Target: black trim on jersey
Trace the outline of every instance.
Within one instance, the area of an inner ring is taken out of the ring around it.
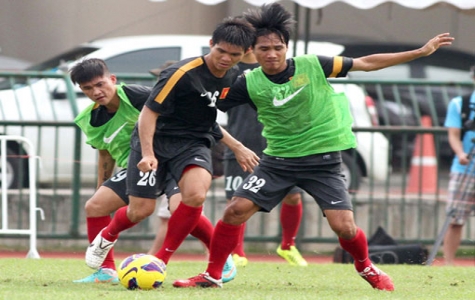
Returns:
[[[151,88],[149,87],[133,84],[129,85],[123,85],[122,87],[127,97],[133,106],[139,111],[141,111],[143,107],[151,92]],[[107,111],[106,106],[101,105],[91,111],[91,118],[90,125],[94,127],[98,127],[103,125],[107,123],[115,114],[115,112],[111,113]]]
[[[237,105],[248,104],[256,110],[257,109],[251,99],[247,90],[245,74],[238,77],[224,101],[218,101],[217,103],[219,110],[225,111]],[[268,75],[264,73],[271,82],[278,84],[282,84],[287,82],[291,79],[295,72],[295,66],[293,58],[289,58],[287,61],[287,68],[283,71],[274,75]],[[334,57],[322,56],[316,55],[319,61],[324,73],[327,78],[333,73],[333,69]],[[341,70],[336,77],[345,77],[353,65],[353,58],[343,57],[343,61]]]

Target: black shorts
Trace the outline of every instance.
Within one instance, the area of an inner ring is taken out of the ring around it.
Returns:
[[[299,158],[282,158],[263,155],[258,166],[254,170],[243,182],[233,195],[236,196],[246,198],[250,200],[260,207],[262,211],[270,212],[273,208],[281,202],[285,195],[289,193],[293,186],[297,186],[301,188],[311,195],[322,210],[330,209],[333,210],[352,210],[352,205],[351,200],[345,186],[344,176],[341,172],[341,156],[340,152],[323,153]]]
[[[127,169],[122,169],[115,174],[109,179],[102,184],[104,186],[109,188],[115,192],[125,203],[127,206],[129,203],[129,199],[126,190],[127,190],[126,185]],[[166,180],[164,192],[168,198],[169,198],[175,194],[179,193],[180,191],[176,182],[169,174],[166,178]]]
[[[145,173],[141,172],[136,166],[142,157],[140,153],[132,149],[129,158],[127,172],[127,191],[128,195],[145,198],[155,199],[164,192],[168,173],[178,183],[185,168],[189,165],[196,165],[205,169],[212,175],[212,162],[210,149],[203,144],[190,141],[187,146],[186,150],[169,159],[161,159],[161,157],[157,157],[159,162],[157,170]]]
[[[246,177],[250,175],[250,173],[244,171],[239,164],[235,159],[224,159],[224,164],[225,190],[226,197],[229,201],[231,199],[234,193],[242,183]],[[303,190],[295,186],[290,190],[289,194],[303,193]]]

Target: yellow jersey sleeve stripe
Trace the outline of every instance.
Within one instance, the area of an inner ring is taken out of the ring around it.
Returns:
[[[331,74],[329,77],[333,78],[338,76],[337,75],[342,71],[343,63],[343,57],[339,56],[335,56],[333,60],[333,69]]]
[[[197,67],[203,64],[203,61],[201,57],[199,57],[180,67],[170,78],[162,89],[157,95],[154,100],[155,102],[162,103],[176,84],[188,71]]]

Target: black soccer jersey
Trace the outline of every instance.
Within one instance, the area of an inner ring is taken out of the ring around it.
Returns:
[[[212,137],[215,139],[220,139],[222,134],[217,125],[216,120],[217,113],[216,106],[217,101],[226,97],[231,85],[236,79],[239,72],[237,66],[228,71],[224,77],[218,78],[211,73],[206,64],[203,57],[196,57],[183,60],[173,65],[162,71],[157,83],[154,87],[150,96],[146,103],[147,107],[161,115],[157,119],[155,136],[178,136],[195,139],[200,138],[210,139]]]
[[[228,120],[227,130],[234,138],[238,140],[250,149],[256,153],[256,155],[261,156],[263,151],[266,147],[266,143],[265,139],[262,135],[263,126],[257,119],[257,113],[250,105],[240,105],[231,109],[227,112]],[[247,70],[251,70],[259,66],[258,62],[254,64],[239,63],[238,66],[241,73],[245,73]],[[224,159],[234,159],[235,157],[234,152],[227,147],[226,146],[224,157]]]

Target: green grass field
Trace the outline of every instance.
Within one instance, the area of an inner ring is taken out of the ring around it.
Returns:
[[[205,262],[169,262],[167,278],[162,288],[150,291],[130,291],[119,285],[97,284],[76,284],[71,281],[88,275],[92,272],[81,259],[58,259],[44,258],[40,259],[6,258],[0,260],[0,299],[64,299],[68,300],[79,299],[198,299],[212,300],[217,299],[235,300],[240,299],[392,299],[475,299],[475,267],[450,267],[403,265],[379,266],[393,278],[396,290],[392,293],[374,290],[356,274],[351,264],[312,264],[305,268],[292,267],[284,263],[251,263],[247,266],[239,269],[236,279],[226,284],[223,289],[177,289],[172,287],[172,282],[176,279],[189,277],[197,274],[205,269]]]

